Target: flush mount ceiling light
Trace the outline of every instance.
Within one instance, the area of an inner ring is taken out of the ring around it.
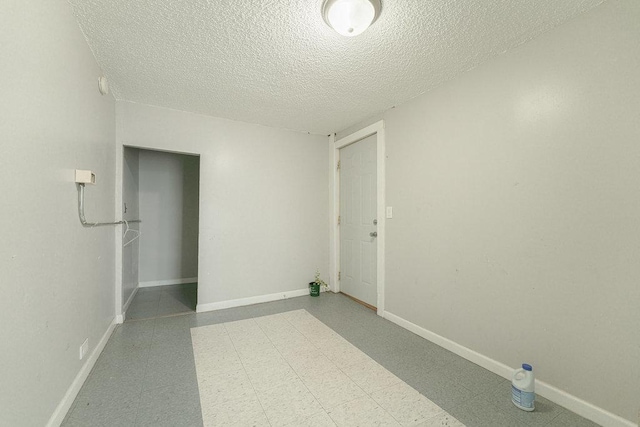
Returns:
[[[358,35],[365,31],[377,18],[380,14],[381,6],[380,0],[325,0],[323,7],[323,16],[326,23],[332,28],[340,34],[349,37]]]

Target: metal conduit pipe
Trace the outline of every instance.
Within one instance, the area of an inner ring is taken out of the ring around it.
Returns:
[[[115,225],[129,223],[138,223],[143,222],[140,220],[133,220],[110,222],[101,222],[91,223],[87,222],[85,218],[84,207],[84,193],[85,183],[78,183],[78,209],[79,217],[81,224],[85,227],[93,227],[100,226]]]

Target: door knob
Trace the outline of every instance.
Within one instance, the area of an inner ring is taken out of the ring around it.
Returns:
[[[373,231],[375,232],[371,232],[369,233],[370,237],[377,237],[377,232]]]

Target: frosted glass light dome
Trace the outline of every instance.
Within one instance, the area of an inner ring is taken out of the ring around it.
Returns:
[[[326,0],[323,9],[323,16],[328,25],[341,35],[350,37],[358,35],[365,31],[375,20],[380,13],[381,5],[379,0]]]

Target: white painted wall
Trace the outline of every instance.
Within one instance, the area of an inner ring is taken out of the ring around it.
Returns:
[[[198,192],[199,178],[198,157],[156,151],[138,150],[140,159],[140,215],[144,219],[141,228],[142,236],[140,246],[140,283],[167,282],[198,277]]]
[[[126,220],[135,220],[140,219],[139,198],[139,149],[124,148],[123,171],[123,195],[122,199],[123,207],[122,219]],[[122,303],[126,305],[139,283],[139,257],[140,239],[132,240],[136,236],[135,232],[129,232],[124,238],[123,244],[132,241],[127,246],[123,246],[122,251]],[[140,230],[141,223],[130,223],[129,228],[133,230]],[[124,204],[126,204],[126,214],[124,211]]]
[[[126,102],[117,102],[117,142],[120,152],[122,145],[195,154],[200,154],[200,220],[198,305],[207,304],[295,290],[305,289],[318,267],[326,277],[328,269],[328,162],[327,137],[295,132]]]
[[[86,214],[89,221],[114,220],[114,164],[115,118],[113,97],[98,94],[97,79],[101,74],[67,2],[63,0],[40,2],[10,0],[3,2],[0,18],[0,37],[2,41],[0,123],[0,192],[3,198],[0,213],[0,340],[2,347],[0,354],[0,426],[44,426],[83,365],[78,356],[79,347],[87,336],[92,351],[114,318],[114,227],[83,228],[78,220],[76,186],[74,182],[74,168],[91,169],[97,174],[97,185],[88,187],[86,193]]]
[[[537,378],[629,420],[637,421],[640,400],[640,308],[640,244],[640,199],[637,194],[640,176],[640,1],[610,1],[566,24],[410,102],[385,113],[387,152],[387,204],[393,206],[394,218],[387,221],[386,310],[409,321],[514,368],[524,361],[533,364]]]

